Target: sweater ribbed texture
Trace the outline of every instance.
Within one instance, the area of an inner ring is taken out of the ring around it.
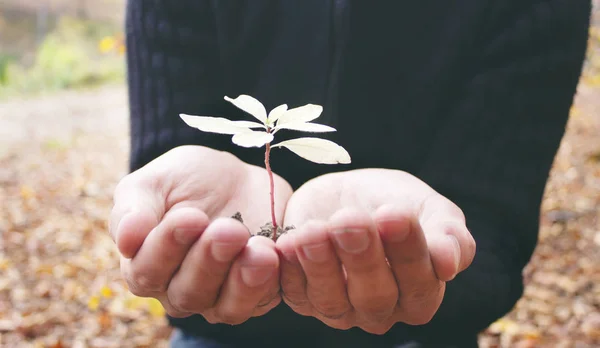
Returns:
[[[222,98],[249,93],[265,103],[268,109],[286,102],[292,107],[310,102],[327,105],[321,121],[339,130],[326,136],[344,146],[354,158],[351,166],[319,166],[282,151],[273,153],[273,169],[296,188],[309,179],[326,172],[371,167],[401,169],[415,175],[463,208],[470,230],[477,242],[477,254],[471,267],[448,284],[444,302],[431,323],[418,327],[398,324],[384,336],[374,336],[357,329],[343,331],[330,329],[313,318],[297,316],[282,304],[268,314],[237,326],[207,324],[200,315],[184,319],[171,319],[172,324],[191,332],[225,341],[257,342],[268,337],[272,340],[287,337],[301,346],[332,347],[388,347],[412,339],[443,342],[466,348],[478,332],[512,309],[523,290],[521,271],[530,258],[537,239],[539,210],[545,183],[562,136],[579,77],[586,47],[590,2],[582,0],[515,1],[467,0],[444,2],[430,0],[373,2],[369,1],[179,0],[128,1],[127,31],[131,116],[131,171],[172,148],[184,144],[199,144],[231,152],[247,162],[262,166],[262,152],[234,147],[229,137],[202,133],[187,126],[178,118],[179,113],[248,119]]]

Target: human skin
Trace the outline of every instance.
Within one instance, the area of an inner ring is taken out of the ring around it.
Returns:
[[[464,214],[457,206],[415,177],[404,172],[384,169],[363,169],[329,174],[311,180],[297,190],[288,202],[284,224],[294,224],[301,227],[279,238],[276,245],[281,255],[281,282],[283,299],[296,313],[315,317],[331,327],[342,329],[358,327],[370,333],[384,334],[397,322],[419,325],[429,322],[438,309],[443,298],[446,283],[471,264],[477,245],[466,227]]]
[[[265,237],[250,237],[249,229],[256,232],[270,214],[268,173],[262,168],[249,165],[230,154],[199,146],[183,146],[170,151],[122,179],[115,191],[114,207],[111,214],[110,231],[121,254],[121,270],[133,295],[157,298],[171,316],[180,318],[199,313],[212,323],[240,324],[252,317],[263,315],[279,304],[282,298],[297,314],[313,316],[333,328],[359,327],[370,333],[383,334],[395,323],[424,324],[435,314],[443,298],[445,283],[471,264],[475,251],[475,243],[465,225],[465,218],[458,207],[415,177],[401,171],[378,169],[365,169],[324,175],[308,182],[293,193],[290,184],[275,174],[275,203],[277,220],[298,228],[280,237],[276,243]],[[244,224],[230,218],[232,210],[242,212]]]
[[[170,316],[179,318],[201,313],[210,323],[239,324],[254,316],[263,315],[280,303],[279,288],[279,259],[273,241],[265,237],[250,237],[249,229],[256,231],[270,213],[268,192],[269,186],[264,169],[246,164],[230,154],[199,146],[182,146],[169,151],[140,169],[124,177],[117,186],[114,196],[114,206],[111,214],[110,231],[121,255],[121,271],[132,293],[138,296],[157,298]],[[276,214],[281,220],[285,204],[292,193],[291,185],[275,174],[275,198]],[[228,217],[237,211],[243,212],[244,224]]]

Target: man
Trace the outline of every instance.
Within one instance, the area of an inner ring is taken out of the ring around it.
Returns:
[[[584,58],[590,9],[589,0],[522,1],[354,1],[350,0],[260,1],[154,1],[129,1],[127,9],[128,64],[131,108],[131,173],[117,185],[110,230],[122,255],[122,270],[133,294],[159,298],[176,329],[172,347],[476,347],[477,333],[510,310],[523,292],[521,273],[536,245],[539,208],[547,176],[562,136]],[[312,103],[325,106],[319,122],[338,129],[327,137],[346,148],[353,158],[350,165],[324,166],[310,163],[282,150],[273,152],[277,219],[298,228],[274,242],[262,237],[248,237],[269,219],[268,182],[261,151],[235,147],[227,136],[205,134],[189,127],[177,116],[181,113],[249,120],[246,115],[223,99],[245,94],[255,97],[270,109],[285,102],[291,107]],[[229,217],[241,211],[244,223]]]

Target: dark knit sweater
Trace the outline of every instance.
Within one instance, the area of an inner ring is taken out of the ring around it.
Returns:
[[[318,0],[130,0],[127,9],[127,33],[131,115],[131,171],[172,148],[184,144],[199,144],[232,152],[246,162],[262,165],[262,151],[235,147],[228,136],[206,134],[186,126],[177,115],[182,113],[250,119],[222,99],[226,95],[250,94],[265,103],[268,109],[283,103],[296,106],[311,102],[326,106],[320,121],[338,129],[327,137],[344,146],[352,156],[352,165],[327,166],[310,163],[283,150],[273,152],[272,167],[296,188],[309,179],[327,172],[372,167],[391,168],[410,172],[459,205],[466,214],[468,226],[477,242],[477,254],[471,267],[449,283],[441,308],[430,323],[416,327],[398,324],[383,336],[370,335],[358,329],[343,331],[328,328],[314,318],[297,316],[284,303],[269,313],[238,326],[210,325],[199,316],[170,321],[189,332],[223,341],[241,341],[252,347],[263,339],[284,340],[319,347],[360,347],[389,346],[412,339],[451,343],[465,348],[478,332],[512,309],[523,290],[521,273],[536,245],[540,203],[548,174],[562,136],[582,66],[586,46],[590,0],[504,0],[408,1]]]

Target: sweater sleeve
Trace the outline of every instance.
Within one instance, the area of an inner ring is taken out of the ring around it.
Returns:
[[[127,4],[126,18],[127,64],[130,113],[130,171],[136,170],[165,152],[179,145],[210,142],[218,144],[223,143],[228,139],[209,134],[203,134],[185,125],[178,115],[182,113],[212,115],[223,114],[223,87],[216,25],[211,1],[143,1],[129,0]]]
[[[450,116],[440,127],[426,162],[417,176],[461,207],[465,213],[468,227],[477,242],[477,253],[471,267],[447,284],[446,295],[439,311],[429,324],[411,329],[424,334],[435,332],[438,337],[445,332],[450,337],[461,334],[455,331],[478,332],[511,310],[523,292],[522,271],[533,253],[537,240],[539,225],[539,210],[549,172],[563,135],[584,59],[590,11],[589,1],[526,1],[517,6],[514,1],[498,2],[493,12],[498,23],[496,28],[493,19],[482,50],[478,52],[473,74],[459,92],[460,96],[447,111]]]

